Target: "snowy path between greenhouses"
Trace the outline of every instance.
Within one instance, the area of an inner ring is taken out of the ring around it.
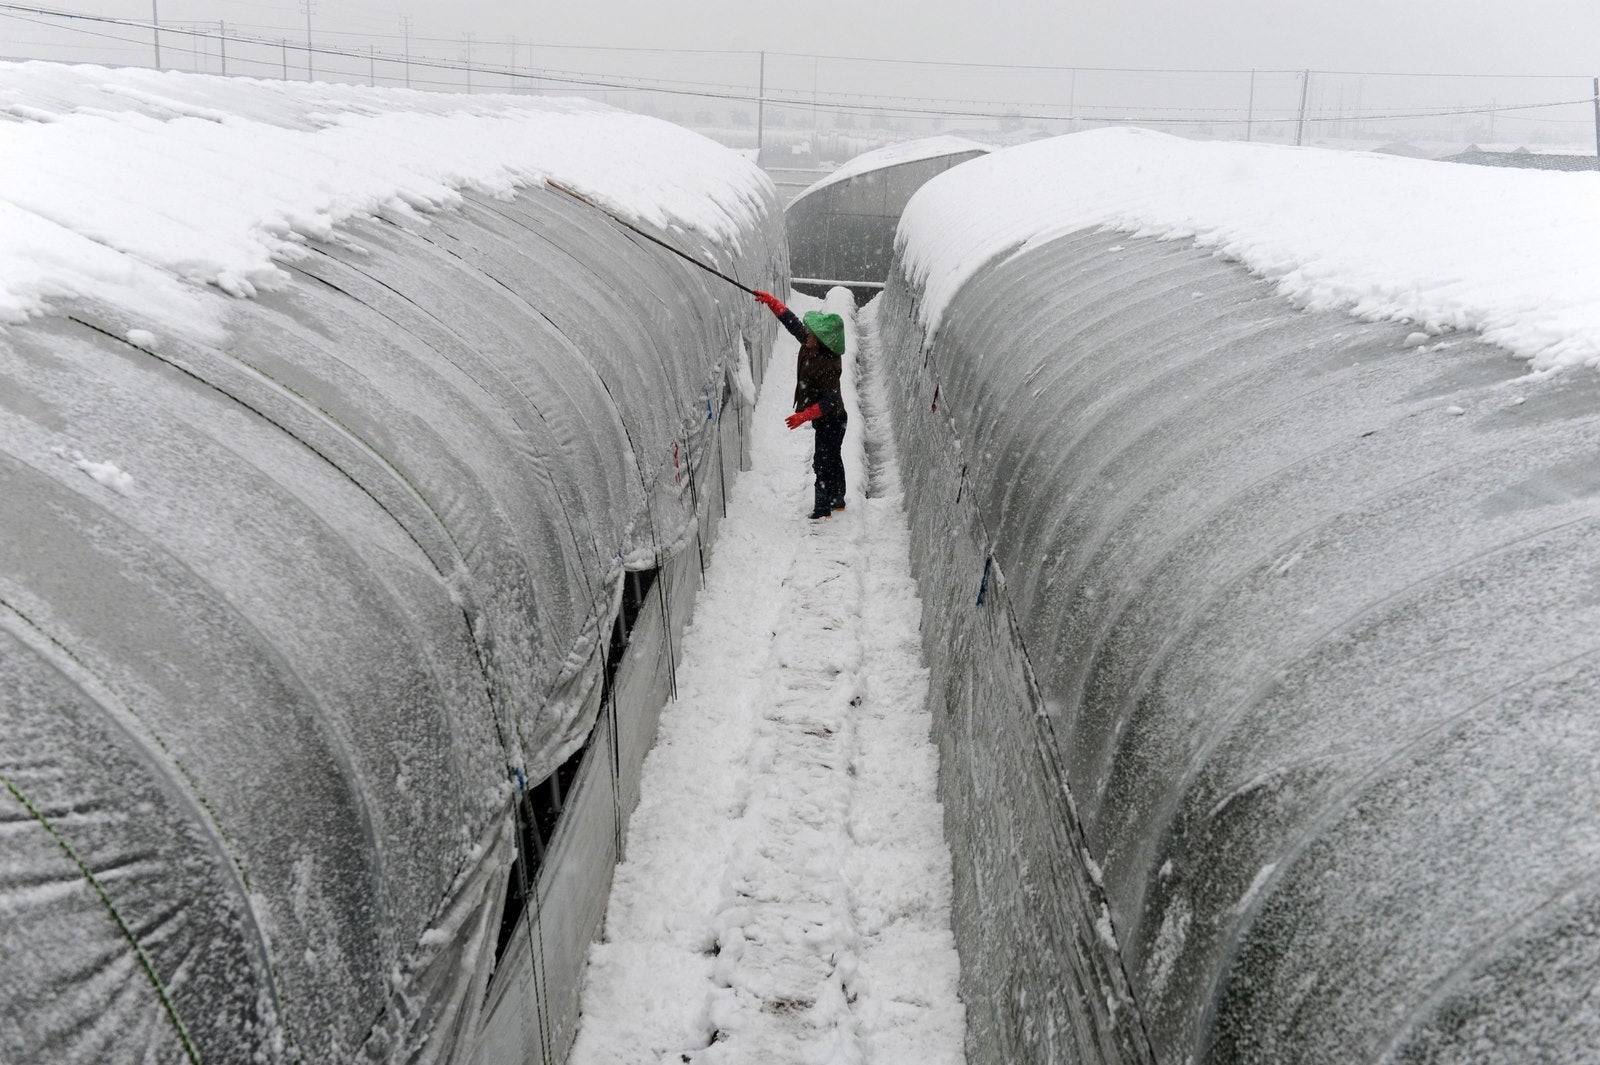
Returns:
[[[640,804],[633,815],[600,940],[591,950],[572,1065],[760,1065],[942,1064],[964,1062],[965,1014],[957,994],[958,965],[950,923],[950,859],[935,791],[937,759],[924,703],[928,676],[919,654],[920,605],[909,569],[906,526],[887,425],[865,424],[851,360],[846,359],[848,509],[827,521],[809,522],[811,430],[784,427],[794,384],[794,341],[780,334],[756,410],[751,468],[735,484],[678,666],[678,699],[663,711],[658,742],[644,764]],[[836,291],[827,308],[845,313],[851,351],[860,342],[847,295]],[[864,429],[873,439],[875,498],[867,498]],[[796,296],[796,311],[821,304]]]

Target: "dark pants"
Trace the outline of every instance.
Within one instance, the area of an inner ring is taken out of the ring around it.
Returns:
[[[846,488],[845,471],[841,456],[841,449],[847,426],[847,416],[841,412],[837,417],[818,419],[813,423],[815,432],[813,466],[815,477],[815,508],[820,511],[844,505]]]

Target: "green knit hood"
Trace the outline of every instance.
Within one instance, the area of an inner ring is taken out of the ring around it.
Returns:
[[[843,319],[839,314],[811,311],[805,313],[803,319],[804,325],[833,353],[843,356],[845,348],[845,336]]]

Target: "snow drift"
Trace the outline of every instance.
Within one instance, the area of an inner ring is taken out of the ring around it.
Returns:
[[[1589,360],[1597,345],[1594,287],[1568,284],[1577,271],[1596,276],[1595,176],[1494,171],[1243,145],[1197,144],[1114,130],[999,152],[935,178],[910,202],[880,315],[922,588],[974,1061],[1279,1062],[1587,1060],[1600,1037],[1592,990],[1600,973],[1600,813],[1596,812],[1600,613],[1600,380],[1589,370],[1527,374]],[[1572,218],[1577,232],[1533,221]]]
[[[788,272],[771,183],[736,155],[679,129],[594,105],[28,64],[0,66],[7,121],[0,121],[0,366],[0,766],[6,861],[0,864],[0,1058],[34,1061],[529,1061],[560,1056],[571,1029],[576,965],[594,928],[690,594],[688,577],[718,517],[725,464],[736,463],[752,353],[768,350],[771,320],[741,296],[542,183],[554,176],[754,285],[782,290]],[[545,779],[564,815],[553,841],[529,798]],[[538,880],[520,922],[512,855]],[[515,1023],[483,1024],[487,1007]]]

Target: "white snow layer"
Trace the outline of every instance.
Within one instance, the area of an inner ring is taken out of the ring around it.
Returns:
[[[958,287],[996,257],[1084,228],[1100,227],[1168,240],[1189,239],[1277,283],[1280,292],[1308,308],[1337,308],[1368,319],[1410,320],[1432,335],[1451,329],[1473,329],[1544,371],[1575,365],[1600,366],[1600,172],[1569,173],[1481,167],[1381,155],[1259,144],[1190,141],[1142,129],[1106,129],[1038,141],[975,159],[930,181],[910,200],[897,233],[907,274],[923,288],[920,316],[934,329]]]
[[[39,63],[0,63],[0,270],[0,324],[44,313],[52,300],[79,297],[102,299],[147,317],[158,333],[176,329],[218,340],[227,302],[207,296],[207,285],[237,297],[285,282],[273,258],[296,259],[306,238],[330,239],[337,223],[356,215],[408,214],[454,206],[465,189],[502,197],[551,178],[655,227],[688,227],[721,239],[734,238],[770,195],[770,180],[741,156],[681,127],[581,100],[457,94]]]
[[[625,861],[618,868],[601,942],[592,947],[572,1065],[642,1065],[668,1061],[712,1065],[858,1065],[862,1062],[949,1065],[964,1061],[965,1012],[957,993],[959,971],[950,924],[951,878],[925,700],[928,673],[919,658],[920,603],[909,571],[907,529],[898,492],[865,499],[862,421],[847,360],[846,398],[853,415],[844,449],[849,484],[848,509],[825,522],[809,522],[811,430],[789,432],[782,423],[793,388],[795,344],[785,334],[778,342],[756,414],[752,471],[739,476],[684,646],[676,700],[663,711],[658,742],[644,763],[640,803],[630,822]],[[836,291],[827,308],[846,314],[852,351],[859,340],[847,295]]]
[[[818,190],[867,172],[910,162],[969,152],[990,152],[995,150],[990,146],[952,134],[894,143],[856,156],[801,192],[795,199],[800,199]]]

